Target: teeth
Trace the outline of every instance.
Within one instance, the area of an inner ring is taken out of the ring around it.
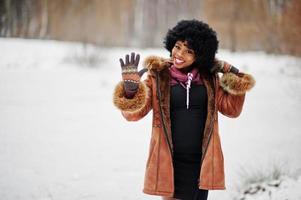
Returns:
[[[176,58],[175,61],[177,64],[181,64],[185,62],[181,60]]]

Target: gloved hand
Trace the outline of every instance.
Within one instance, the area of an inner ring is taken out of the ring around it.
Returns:
[[[135,57],[135,53],[133,51],[131,54],[131,59],[128,53],[125,57],[125,63],[123,59],[119,59],[122,71],[122,78],[124,83],[124,87],[125,93],[126,98],[133,98],[137,91],[139,86],[140,80],[142,76],[147,70],[148,69],[143,69],[138,72],[138,66],[140,58],[140,56],[138,53]]]
[[[221,60],[215,59],[215,63],[213,67],[210,71],[213,72],[218,73],[216,72],[226,73],[230,72],[235,74],[238,75],[239,75],[239,70],[237,68],[226,62]]]

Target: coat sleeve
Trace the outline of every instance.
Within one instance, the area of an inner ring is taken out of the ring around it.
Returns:
[[[245,96],[246,92],[250,90],[255,84],[255,80],[254,79],[251,75],[247,74],[240,73],[239,76],[232,73],[225,73],[222,77],[218,82],[217,97],[217,102],[218,110],[224,115],[229,117],[234,118],[239,116],[242,110],[245,98]]]
[[[132,99],[129,99],[125,97],[125,93],[122,81],[118,83],[116,87],[115,88],[113,96],[113,102],[115,106],[119,109],[126,120],[131,121],[137,121],[145,116],[152,108],[152,88],[151,75],[147,75],[149,76],[142,82],[140,82],[137,93],[135,95]]]

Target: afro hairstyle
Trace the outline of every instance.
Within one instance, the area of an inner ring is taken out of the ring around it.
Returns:
[[[209,27],[209,25],[201,21],[195,19],[190,20],[182,20],[178,22],[176,26],[171,29],[169,29],[164,39],[164,44],[166,49],[171,53],[174,46],[177,41],[187,41],[188,45],[190,49],[194,50],[196,56],[196,60],[193,64],[197,67],[202,71],[208,72],[209,74],[214,64],[215,56],[217,52],[218,46],[218,42],[217,38],[216,33],[213,29]]]

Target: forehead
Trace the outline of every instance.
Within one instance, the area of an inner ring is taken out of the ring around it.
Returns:
[[[178,40],[176,43],[181,45],[188,46],[188,42],[186,41],[184,41]]]
[[[176,43],[176,44],[187,47],[187,48],[191,49],[193,48],[189,47],[189,45],[187,41],[186,40],[184,41],[178,40]]]

